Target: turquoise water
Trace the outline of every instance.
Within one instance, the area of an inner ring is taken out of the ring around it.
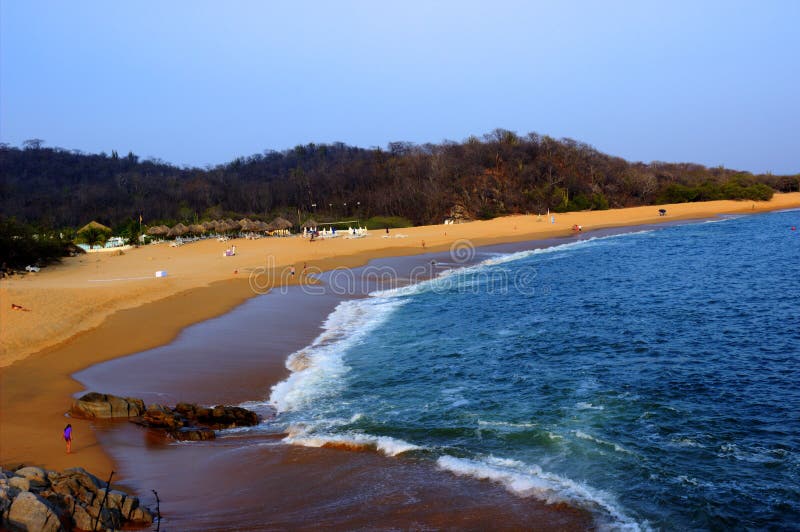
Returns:
[[[279,411],[277,427],[290,433],[286,441],[304,446],[341,441],[372,447],[397,459],[428,460],[433,467],[498,482],[518,496],[566,502],[592,510],[600,525],[616,528],[692,529],[791,528],[800,524],[800,234],[789,227],[800,225],[800,211],[791,211],[670,227],[575,242],[544,249],[488,257],[478,265],[448,272],[433,280],[340,303],[313,344],[290,356],[291,377],[273,389],[270,401]]]

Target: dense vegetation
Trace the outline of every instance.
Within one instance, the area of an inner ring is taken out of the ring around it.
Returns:
[[[18,223],[14,220],[0,217],[0,276],[8,269],[21,269],[29,265],[44,265],[60,261],[62,257],[79,251],[65,235],[51,232],[45,233],[36,232],[30,225]]]
[[[135,154],[91,154],[45,147],[40,139],[27,140],[21,148],[0,145],[0,203],[3,215],[44,228],[78,227],[91,219],[133,232],[141,213],[146,224],[181,222],[188,223],[203,219],[244,216],[267,219],[279,214],[296,223],[312,217],[317,220],[356,219],[365,220],[377,216],[403,217],[416,224],[440,222],[453,214],[470,218],[487,218],[512,213],[597,209],[669,202],[694,201],[723,198],[746,199],[768,199],[774,190],[791,191],[800,189],[800,176],[757,175],[687,163],[631,163],[570,139],[559,140],[535,134],[521,136],[506,130],[497,130],[480,138],[472,137],[460,143],[424,144],[392,143],[386,148],[363,149],[338,143],[318,145],[310,144],[281,152],[268,151],[205,169],[179,167],[157,160],[140,160]]]

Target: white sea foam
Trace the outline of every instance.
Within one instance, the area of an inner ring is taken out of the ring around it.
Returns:
[[[732,457],[740,461],[762,464],[779,462],[791,457],[791,453],[779,448],[771,449],[756,446],[748,449],[742,449],[737,444],[727,443],[720,446],[716,455],[723,458],[728,458]]]
[[[437,465],[442,469],[461,475],[498,482],[511,492],[523,497],[534,497],[547,503],[566,502],[589,510],[599,516],[600,525],[605,528],[617,530],[640,530],[641,526],[621,509],[610,495],[565,477],[544,471],[538,465],[530,465],[514,460],[498,458],[490,456],[480,460],[467,459],[444,455],[437,460]]]
[[[616,451],[621,453],[632,454],[630,451],[619,445],[613,442],[601,439],[591,435],[579,430],[572,431],[576,437],[599,444],[605,446],[612,447]]]
[[[706,447],[698,442],[692,439],[687,437],[681,438],[675,438],[670,440],[672,444],[682,447],[696,447],[701,448]]]
[[[516,423],[500,421],[490,421],[478,420],[478,425],[488,427],[496,427],[512,429],[526,429],[538,427],[536,423]]]
[[[287,379],[273,386],[269,401],[278,412],[294,411],[313,401],[340,389],[342,377],[350,370],[344,360],[344,353],[350,347],[359,343],[373,330],[387,320],[395,309],[402,305],[405,301],[382,298],[367,298],[358,300],[342,301],[328,317],[323,325],[323,331],[309,346],[297,351],[288,357],[286,365],[292,372]]]
[[[576,402],[576,407],[581,410],[602,410],[605,408],[601,405],[593,405],[592,403],[586,402],[578,402],[577,404]]]
[[[420,449],[418,446],[402,440],[385,436],[375,436],[367,434],[352,433],[332,435],[328,434],[311,434],[304,431],[294,434],[290,433],[283,441],[290,444],[311,447],[322,447],[328,445],[374,449],[387,456],[396,456],[409,451]]]
[[[495,255],[476,264],[442,271],[436,277],[410,285],[375,291],[369,294],[373,297],[394,298],[407,297],[430,290],[437,289],[459,282],[469,282],[465,277],[491,267],[516,261],[536,255],[548,254],[590,247],[623,237],[651,233],[655,230],[644,230],[600,237],[594,237],[558,245],[510,253]]]

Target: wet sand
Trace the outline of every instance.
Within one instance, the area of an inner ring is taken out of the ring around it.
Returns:
[[[558,530],[584,530],[593,526],[590,514],[564,505],[551,507],[535,499],[515,496],[500,486],[438,470],[433,460],[417,456],[388,458],[374,452],[291,446],[281,442],[282,434],[269,431],[222,431],[214,442],[173,443],[157,433],[123,422],[95,423],[99,441],[110,452],[125,485],[155,503],[151,490],[158,491],[165,529],[218,530],[310,529],[320,527],[347,529],[437,528],[514,529],[537,527]],[[89,390],[141,397],[146,401],[172,404],[180,400],[208,404],[264,401],[269,395],[271,386],[289,375],[284,365],[288,354],[309,344],[320,331],[319,324],[344,297],[359,297],[375,290],[406,284],[414,271],[422,272],[419,281],[433,259],[442,264],[450,254],[435,254],[371,262],[368,268],[357,268],[347,294],[337,294],[331,274],[321,276],[327,293],[309,295],[299,286],[252,299],[227,314],[188,328],[171,344],[99,364],[74,375]],[[483,260],[493,253],[531,247],[517,245],[477,250],[472,262]],[[396,282],[388,278],[379,283],[369,272],[389,270],[396,272]],[[547,246],[564,240],[540,242]]]

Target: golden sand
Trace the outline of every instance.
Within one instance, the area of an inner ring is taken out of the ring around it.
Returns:
[[[770,202],[723,201],[558,214],[553,225],[546,216],[520,215],[454,225],[438,225],[392,230],[388,239],[383,231],[372,231],[367,238],[353,239],[340,238],[310,242],[302,237],[223,241],[206,240],[177,247],[161,244],[126,250],[123,255],[96,253],[74,257],[36,273],[0,281],[0,465],[24,462],[55,468],[82,465],[103,476],[111,469],[111,462],[99,448],[87,423],[76,421],[75,455],[66,456],[59,436],[71,396],[81,388],[69,375],[92,364],[168,343],[186,326],[224,313],[254,295],[247,281],[249,272],[268,263],[279,270],[294,266],[299,274],[306,263],[310,268],[354,267],[379,257],[407,255],[447,249],[461,239],[476,245],[539,239],[571,234],[573,225],[581,224],[584,232],[608,227],[629,226],[800,207],[800,193],[776,194]],[[237,256],[225,257],[223,251],[234,244]],[[167,270],[167,278],[154,278],[156,270]],[[10,309],[12,304],[23,306],[28,312]],[[666,208],[668,216],[658,216],[658,208]]]

